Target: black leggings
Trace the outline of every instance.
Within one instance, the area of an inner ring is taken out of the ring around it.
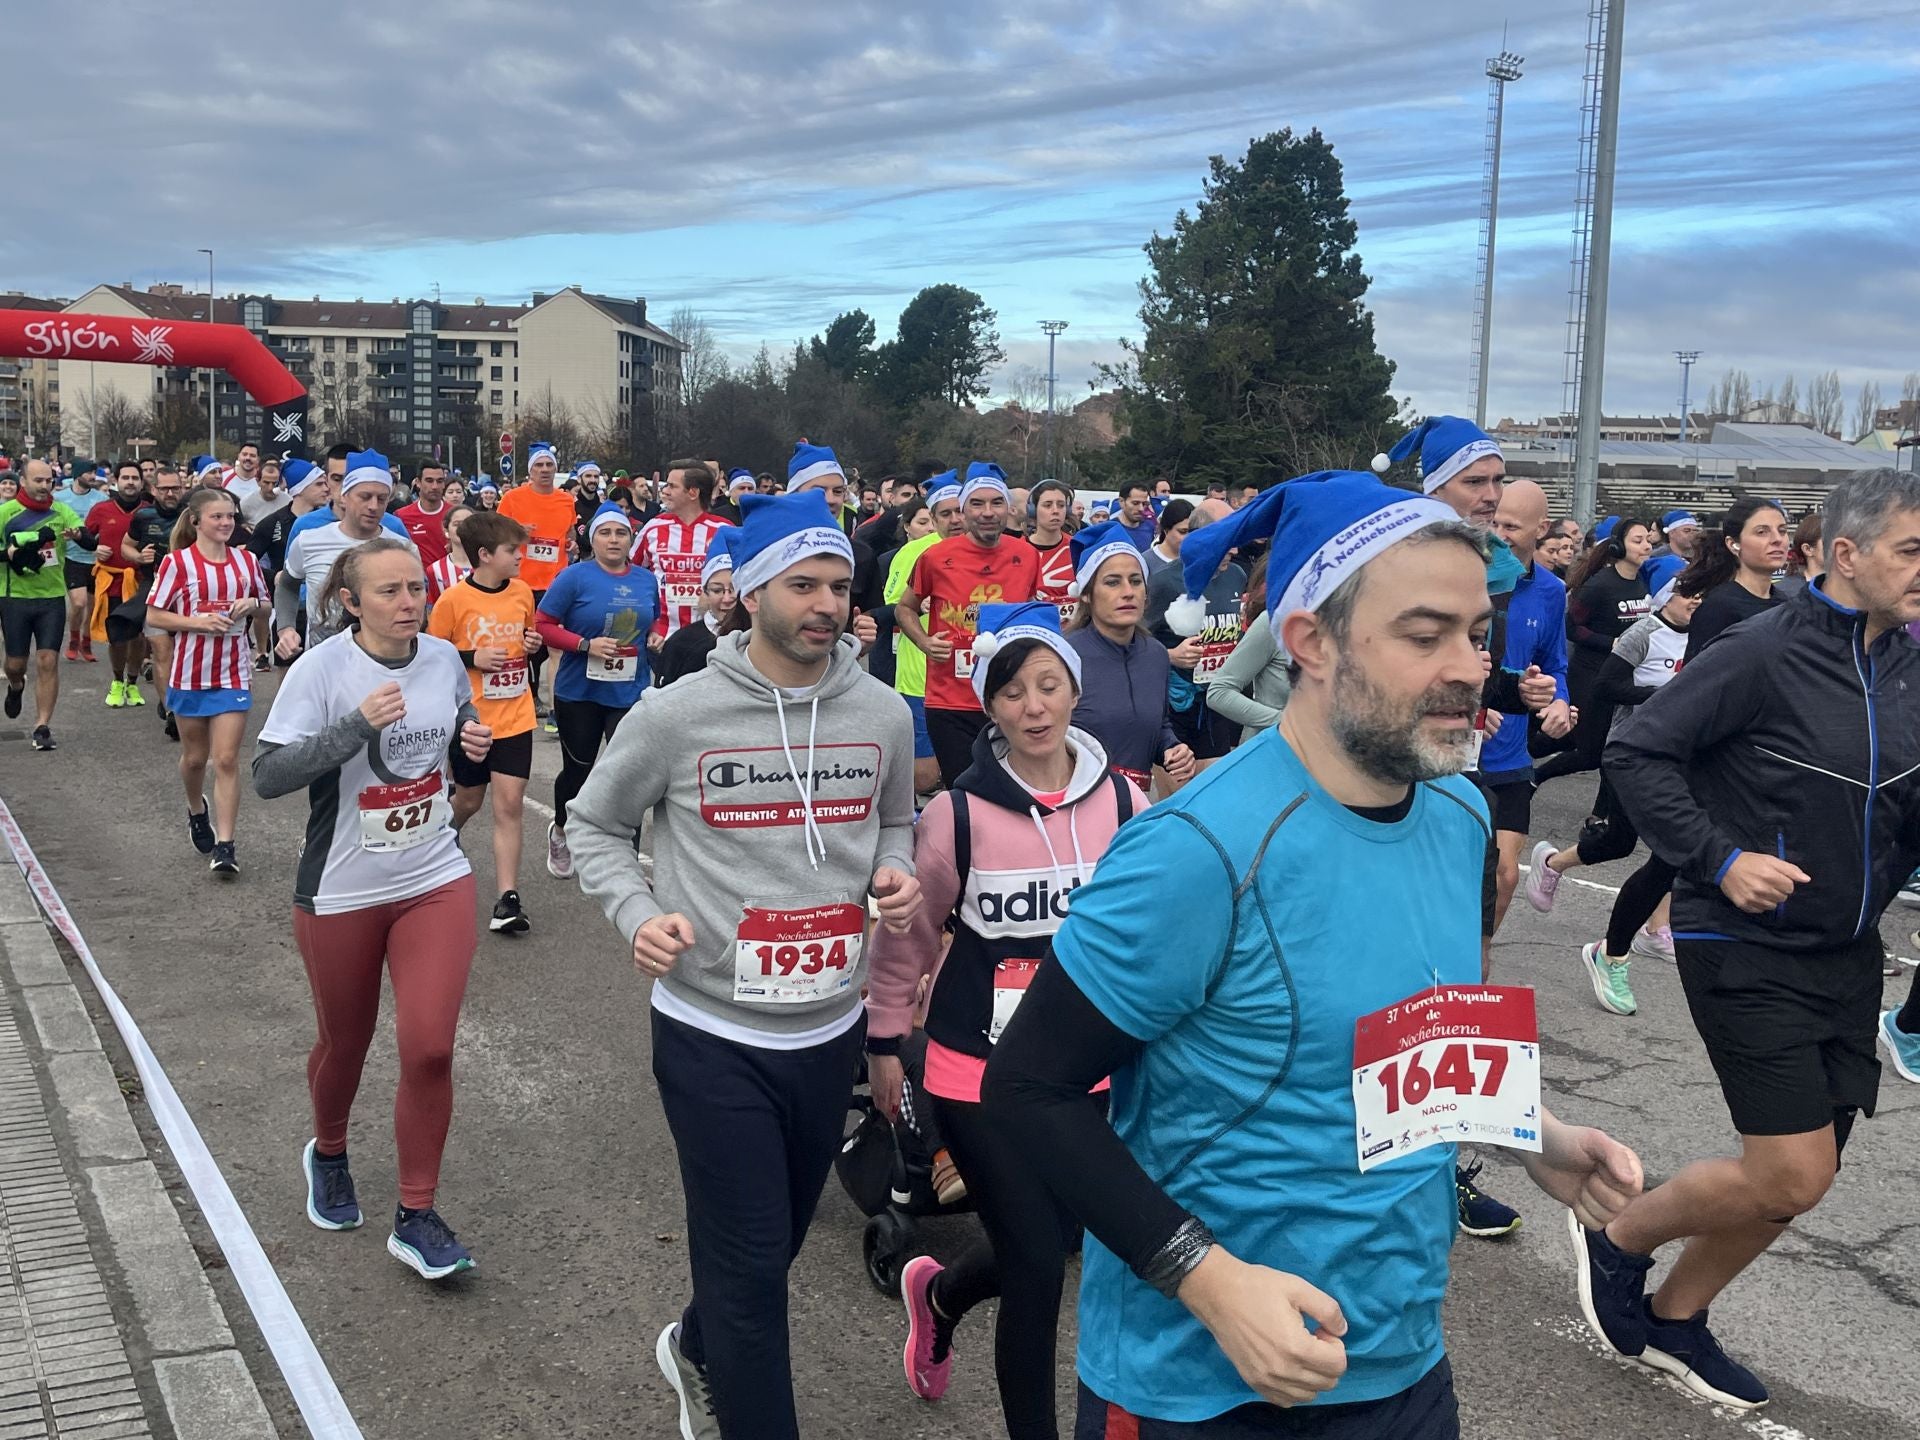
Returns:
[[[592,701],[573,701],[555,697],[554,716],[563,756],[562,766],[554,784],[554,806],[557,825],[564,830],[570,804],[584,785],[603,743],[609,740],[629,707],[619,708],[604,706]]]
[[[1611,911],[1604,947],[1606,955],[1617,958],[1626,956],[1636,934],[1652,916],[1662,899],[1671,891],[1678,869],[1651,853],[1646,862],[1623,883]]]
[[[985,1300],[1000,1297],[995,1342],[995,1369],[1005,1423],[1010,1440],[1059,1440],[1055,1407],[1055,1356],[1065,1260],[1078,1228],[980,1104],[933,1097],[940,1127],[985,1229],[937,1278],[933,1294],[940,1313],[956,1320]],[[1104,1117],[1108,1097],[1103,1093],[1088,1097]]]
[[[1595,865],[1625,858],[1632,853],[1638,841],[1637,832],[1603,772],[1588,821],[1583,825],[1576,843],[1577,854],[1582,865]]]

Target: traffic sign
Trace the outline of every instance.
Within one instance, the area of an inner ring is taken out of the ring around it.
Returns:
[[[499,437],[499,447],[502,455],[510,455],[515,447],[512,433],[503,431]]]
[[[499,468],[502,475],[507,476],[512,474],[514,470],[514,462],[511,454],[502,454],[499,458]]]

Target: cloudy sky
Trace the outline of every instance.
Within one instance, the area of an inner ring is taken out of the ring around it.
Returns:
[[[738,355],[818,331],[840,310],[864,306],[886,332],[919,287],[949,280],[977,289],[998,312],[1011,378],[1045,366],[1041,319],[1068,319],[1058,372],[1071,391],[1135,329],[1142,242],[1196,198],[1208,158],[1281,126],[1322,129],[1346,167],[1383,351],[1399,364],[1397,389],[1426,411],[1464,407],[1488,57],[1506,44],[1528,60],[1508,98],[1491,410],[1524,417],[1559,408],[1586,5],[1570,0],[1524,6],[1432,0],[1026,0],[1018,5],[849,0],[831,7],[722,0],[641,7],[615,0],[408,0],[407,4],[79,1],[14,9],[10,51],[57,62],[74,81],[15,79],[0,287],[73,296],[97,281],[205,283],[201,245],[217,248],[221,291],[507,300],[567,284],[648,298],[656,317],[690,303]],[[1892,390],[1920,363],[1920,33],[1912,0],[1634,0],[1628,12],[1607,379],[1609,411],[1672,410],[1681,348],[1703,351],[1695,392],[1729,365],[1766,380],[1838,369],[1851,399],[1863,379]]]

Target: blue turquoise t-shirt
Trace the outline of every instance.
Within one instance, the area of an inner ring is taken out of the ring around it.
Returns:
[[[570,701],[588,701],[612,708],[623,708],[638,702],[651,682],[646,636],[658,612],[658,582],[650,569],[635,566],[617,574],[608,571],[592,558],[569,565],[556,576],[538,604],[541,611],[570,631],[588,637],[608,636],[638,649],[637,673],[631,681],[595,681],[588,677],[586,656],[576,652],[562,654],[554,682],[554,697]]]
[[[108,497],[109,491],[104,487],[99,486],[83,492],[75,488],[70,483],[54,490],[54,498],[66,504],[84,521],[93,507]],[[93,564],[96,560],[95,550],[91,547],[70,540],[65,543],[65,559],[81,564]]]
[[[1351,1403],[1392,1396],[1415,1383],[1443,1357],[1441,1310],[1456,1219],[1453,1145],[1436,1145],[1359,1172],[1351,1075],[1356,1019],[1439,984],[1480,982],[1479,894],[1489,819],[1478,790],[1458,775],[1420,786],[1404,819],[1386,824],[1355,815],[1312,779],[1277,729],[1242,746],[1177,795],[1124,826],[1073,903],[1052,951],[1093,1005],[1146,1048],[1112,1079],[1112,1125],[1146,1172],[1240,1259],[1297,1275],[1337,1299],[1347,1320],[1347,1373],[1318,1403]],[[1086,1241],[1079,1311],[1079,1375],[1099,1396],[1142,1416],[1195,1423],[1259,1399],[1186,1307],[1157,1293],[1089,1235]],[[1149,899],[1172,886],[1181,897],[1178,937],[1152,923]]]

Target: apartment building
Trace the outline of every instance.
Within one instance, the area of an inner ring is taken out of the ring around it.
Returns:
[[[18,452],[44,445],[55,437],[59,413],[59,375],[57,362],[44,359],[0,356],[0,443]],[[65,301],[28,296],[16,291],[0,292],[0,309],[54,313],[64,308]]]
[[[212,320],[245,326],[273,351],[309,391],[311,432],[317,438],[338,434],[382,442],[405,454],[428,454],[452,441],[454,463],[470,458],[463,447],[480,435],[518,428],[518,416],[537,407],[542,415],[564,410],[584,423],[631,425],[659,383],[678,389],[680,343],[646,321],[646,301],[592,295],[571,287],[516,305],[446,303],[440,300],[293,300],[266,294],[232,294],[213,301]],[[117,394],[142,411],[172,390],[206,403],[210,378],[205,371],[90,362],[87,380],[92,407],[102,409]],[[96,287],[62,308],[66,311],[175,321],[207,320],[208,298],[174,284],[138,290],[126,285]],[[264,414],[230,376],[211,376],[215,428],[223,443],[260,438]],[[68,446],[86,444],[86,416],[69,405],[63,431]]]

